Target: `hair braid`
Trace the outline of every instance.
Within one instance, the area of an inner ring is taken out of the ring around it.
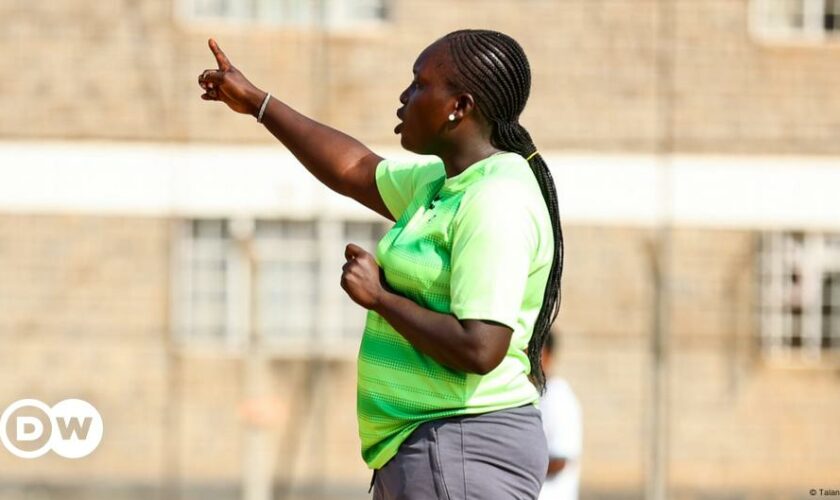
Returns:
[[[561,295],[560,289],[563,264],[563,240],[555,185],[547,165],[539,154],[533,155],[537,150],[527,130],[517,122],[529,96],[531,79],[529,63],[520,45],[510,37],[498,32],[486,30],[459,30],[445,36],[455,67],[454,84],[473,94],[478,109],[492,125],[491,142],[496,148],[517,153],[526,158],[530,157],[529,165],[540,187],[550,215],[555,243],[553,259],[544,293],[542,307],[537,318],[528,347],[528,358],[531,365],[531,378],[541,394],[545,391],[545,378],[541,364],[541,352],[559,311]]]

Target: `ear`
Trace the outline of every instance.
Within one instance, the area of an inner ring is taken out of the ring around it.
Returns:
[[[455,109],[454,114],[459,121],[476,110],[475,101],[472,95],[468,93],[458,94],[455,103]]]

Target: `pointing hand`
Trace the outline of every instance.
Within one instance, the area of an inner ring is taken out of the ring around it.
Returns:
[[[260,106],[266,94],[249,82],[245,76],[231,64],[228,58],[219,47],[215,40],[211,38],[207,43],[217,62],[218,69],[207,69],[198,76],[198,83],[205,92],[200,98],[210,101],[222,101],[236,112],[256,116]]]

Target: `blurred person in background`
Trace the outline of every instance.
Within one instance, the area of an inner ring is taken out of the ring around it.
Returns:
[[[578,400],[567,381],[553,373],[553,364],[556,358],[555,335],[551,333],[545,340],[542,353],[542,367],[547,376],[546,390],[541,399],[540,408],[542,412],[543,423],[548,445],[549,461],[546,479],[539,497],[540,500],[578,500],[580,469],[580,460],[582,449],[582,411]]]
[[[351,243],[346,246],[340,285],[355,302],[369,310],[358,358],[357,412],[363,459],[374,472],[371,482],[375,499],[537,499],[548,464],[546,441],[536,404],[545,382],[540,362],[543,343],[558,312],[563,244],[554,183],[527,130],[517,122],[530,93],[530,68],[522,47],[508,35],[488,30],[461,30],[446,35],[423,50],[414,64],[412,82],[399,97],[398,124],[395,129],[405,150],[433,157],[405,162],[383,159],[357,140],[301,114],[248,81],[211,38],[209,43],[218,66],[199,75],[204,100],[223,102],[235,111],[256,117],[320,182],[396,223],[378,244],[374,255]]]

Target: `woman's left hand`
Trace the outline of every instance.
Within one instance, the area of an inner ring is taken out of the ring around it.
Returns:
[[[367,309],[374,309],[379,303],[386,290],[382,282],[384,278],[374,256],[355,244],[349,243],[345,250],[345,257],[348,261],[342,266],[343,272],[340,285],[348,294],[353,301]]]

